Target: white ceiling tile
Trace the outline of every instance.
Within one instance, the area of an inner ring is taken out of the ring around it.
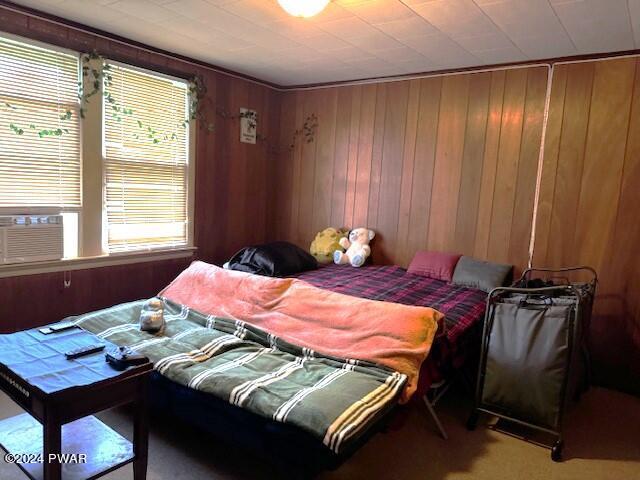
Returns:
[[[277,3],[263,0],[240,0],[235,2],[223,5],[221,8],[229,12],[256,23],[263,24],[266,22],[271,22],[291,18]]]
[[[391,76],[405,73],[568,56],[582,53],[605,52],[640,48],[640,0],[333,0],[321,14],[309,19],[298,19],[287,15],[274,0],[13,0],[18,3],[166,50],[209,62],[259,78],[283,84],[302,84],[380,76]]]
[[[630,16],[636,48],[640,48],[640,0],[629,0],[628,3]]]
[[[72,19],[78,22],[90,25],[94,22],[97,17],[102,22],[109,22],[123,16],[122,12],[113,9],[108,6],[95,5],[91,10],[86,10],[86,3],[82,0],[66,0],[61,3],[53,3],[47,4],[48,8],[57,12],[58,16]],[[39,8],[44,9],[40,1],[30,1],[23,4],[37,9]]]
[[[497,32],[480,35],[455,37],[455,41],[468,51],[473,52],[479,50],[514,48],[514,44],[507,36],[500,32]]]
[[[518,49],[514,47],[507,47],[505,48],[500,48],[483,50],[473,51],[474,55],[484,63],[489,65],[494,64],[511,63],[513,62],[524,61],[528,59],[526,55]]]
[[[372,56],[373,57],[365,57],[349,62],[348,61],[348,65],[354,66],[358,68],[371,69],[378,69],[389,68],[393,66],[388,62],[380,58]]]
[[[371,34],[377,31],[373,26],[358,18],[354,17],[340,19],[318,24],[320,29],[344,39],[363,37]]]
[[[486,15],[476,5],[472,0],[435,0],[430,2],[413,6],[413,10],[442,32],[449,35],[478,35],[496,32],[496,27]]]
[[[375,27],[396,39],[401,40],[405,38],[438,33],[437,29],[423,18],[416,15],[411,18],[402,20],[398,20],[386,23],[378,24]]]
[[[503,0],[501,1],[481,4],[480,8],[505,34],[512,38],[523,37],[530,37],[545,34],[560,35],[562,34],[566,36],[566,32],[548,1],[512,0]]]
[[[579,51],[583,53],[606,51],[616,51],[634,49],[634,44],[632,26],[629,20],[629,8],[624,0],[581,0],[562,3],[555,1],[553,8]]]
[[[344,6],[344,8],[360,18],[372,24],[385,23],[397,20],[404,20],[414,17],[414,12],[398,0],[368,0],[370,1],[353,3]]]
[[[142,21],[138,18],[118,13],[117,16],[107,22],[105,30],[141,42],[149,42],[155,39],[157,35],[158,25]],[[176,33],[176,42],[180,42],[182,40],[186,40],[188,38]],[[134,36],[130,34],[131,29],[134,25],[136,27]],[[155,45],[161,48],[160,45]]]
[[[375,56],[393,64],[396,64],[417,61],[425,58],[424,56],[415,50],[405,46],[395,48],[382,50],[377,50],[372,52]]]
[[[208,24],[224,23],[226,20],[239,18],[211,4],[204,0],[173,0],[172,2],[164,5],[163,8],[168,9],[178,14],[197,21]],[[253,25],[249,22],[245,21],[244,26],[248,26]]]
[[[326,8],[321,12],[315,16],[304,20],[311,23],[319,23],[353,17],[353,14],[335,3],[334,2],[328,4]]]
[[[354,46],[349,46],[344,48],[333,50],[330,53],[332,57],[338,60],[346,62],[352,61],[367,56],[367,57],[371,55],[361,49]]]
[[[328,33],[320,31],[317,35],[303,38],[297,38],[296,40],[299,44],[316,49],[319,51],[330,51],[349,47],[351,44]]]
[[[289,38],[296,39],[314,36],[325,33],[313,24],[304,19],[293,17],[289,17],[288,19],[274,22],[267,23],[264,25],[267,29]]]
[[[37,8],[49,7],[63,3],[66,0],[23,0],[21,3],[22,5],[30,7]],[[109,0],[112,1],[117,1],[115,0]],[[102,5],[102,3],[99,4]]]
[[[576,50],[566,35],[552,35],[546,34],[541,36],[525,37],[514,39],[516,45],[528,58],[536,60],[553,58],[576,54]],[[568,54],[564,52],[569,52]]]
[[[449,38],[442,34],[434,34],[424,36],[408,38],[402,41],[407,45],[416,50],[424,55],[430,60],[438,64],[450,64],[457,61],[466,66],[470,64],[474,64],[478,65],[482,63],[469,52]]]
[[[348,39],[348,42],[366,51],[373,51],[394,48],[398,48],[403,46],[401,43],[389,37],[383,33],[375,30],[366,35]]]
[[[125,13],[134,17],[138,17],[152,23],[170,19],[174,14],[170,11],[148,0],[121,0],[116,2],[109,4],[109,8]]]
[[[206,2],[207,3],[208,3],[215,6],[220,6],[225,5],[231,3],[233,3],[238,0],[205,0]]]

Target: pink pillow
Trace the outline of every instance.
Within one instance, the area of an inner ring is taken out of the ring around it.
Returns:
[[[460,254],[447,253],[431,251],[418,251],[415,255],[408,268],[408,273],[424,276],[449,282],[452,280],[454,270],[461,256]]]

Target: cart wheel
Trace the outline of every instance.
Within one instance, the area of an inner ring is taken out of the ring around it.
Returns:
[[[478,413],[475,409],[471,414],[467,421],[466,426],[467,430],[472,431],[474,431],[476,428],[478,420]]]
[[[563,444],[562,440],[558,440],[554,445],[552,448],[551,453],[551,459],[555,462],[561,462],[562,460],[562,454]]]

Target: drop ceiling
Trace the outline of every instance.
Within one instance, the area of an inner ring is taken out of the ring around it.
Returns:
[[[640,49],[640,0],[333,0],[322,13],[310,19],[299,19],[287,15],[274,0],[18,0],[14,2],[172,52],[184,55],[284,86],[351,80],[597,53]]]

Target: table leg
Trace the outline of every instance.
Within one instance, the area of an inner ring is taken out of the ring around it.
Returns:
[[[49,462],[49,454],[61,454],[61,424],[55,419],[48,415],[43,427],[43,476],[44,480],[61,480],[61,464],[56,460]]]
[[[134,427],[133,440],[134,460],[133,464],[134,476],[134,480],[146,480],[148,452],[148,396],[147,387],[148,389],[147,375],[140,377],[140,381],[138,399],[135,403],[134,412]]]

